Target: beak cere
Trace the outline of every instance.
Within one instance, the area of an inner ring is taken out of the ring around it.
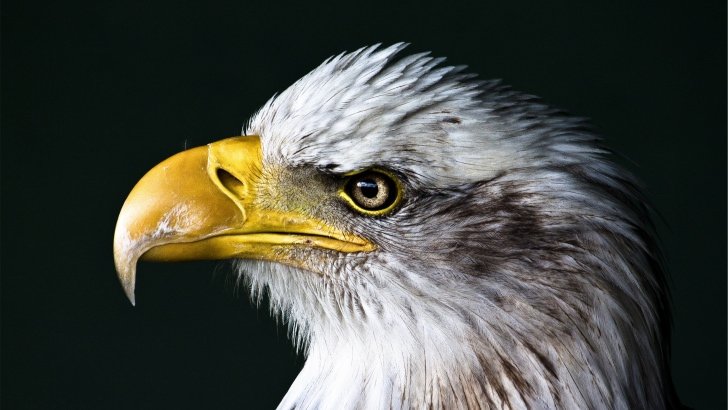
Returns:
[[[263,209],[256,204],[256,192],[261,187],[262,153],[260,138],[255,135],[225,139],[203,147],[194,148],[172,156],[149,171],[135,186],[124,203],[117,222],[114,238],[114,259],[119,278],[129,300],[134,304],[134,292],[137,260],[166,262],[191,260],[239,258],[263,259],[304,267],[300,262],[290,258],[285,250],[294,247],[320,248],[343,252],[362,252],[374,250],[374,245],[362,238],[339,230],[323,221],[298,213],[276,209],[275,204],[269,204]]]

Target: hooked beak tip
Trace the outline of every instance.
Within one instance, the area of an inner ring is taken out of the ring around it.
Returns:
[[[136,255],[138,253],[133,251],[128,253],[123,252],[119,248],[115,242],[114,256],[116,269],[118,278],[123,288],[125,294],[133,306],[135,305],[135,288],[136,266],[138,258]]]

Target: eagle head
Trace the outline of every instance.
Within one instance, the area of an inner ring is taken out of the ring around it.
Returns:
[[[426,53],[400,57],[401,43],[387,48],[370,47],[332,57],[268,102],[250,120],[241,135],[182,152],[154,167],[133,189],[121,211],[114,238],[114,257],[121,282],[133,304],[136,260],[174,261],[200,259],[235,259],[235,270],[256,297],[267,294],[274,311],[288,323],[292,339],[308,359],[279,408],[663,408],[675,404],[669,372],[668,305],[664,274],[647,208],[632,177],[612,162],[587,123],[494,81],[476,81],[460,67],[449,67]]]

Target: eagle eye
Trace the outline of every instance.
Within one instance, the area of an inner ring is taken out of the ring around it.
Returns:
[[[401,197],[401,187],[394,177],[384,172],[373,170],[360,173],[348,177],[340,194],[353,209],[363,214],[373,216],[382,215],[391,211],[398,203]]]

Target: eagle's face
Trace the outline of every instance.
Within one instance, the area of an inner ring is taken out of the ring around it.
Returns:
[[[115,236],[115,259],[126,293],[133,299],[135,260],[236,259],[236,268],[257,296],[268,291],[273,309],[287,320],[296,343],[307,353],[308,363],[280,406],[286,407],[394,406],[622,407],[670,404],[670,381],[666,366],[665,286],[646,210],[629,176],[609,162],[584,123],[494,82],[475,83],[457,67],[437,68],[440,61],[420,54],[396,60],[401,44],[377,51],[375,47],[332,58],[267,103],[250,121],[243,135],[177,154],[155,168],[140,181],[123,208]]]

